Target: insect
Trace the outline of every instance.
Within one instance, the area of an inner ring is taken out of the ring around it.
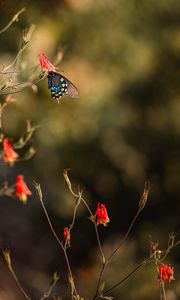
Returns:
[[[53,71],[49,71],[47,75],[48,81],[48,89],[50,89],[50,91],[52,98],[53,98],[59,102],[60,98],[64,95],[68,95],[73,98],[77,98],[79,97],[79,93],[77,88],[66,78],[62,75]]]

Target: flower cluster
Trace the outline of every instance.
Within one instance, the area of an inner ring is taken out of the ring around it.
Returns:
[[[4,138],[3,143],[3,158],[4,162],[12,166],[17,160],[19,156],[17,152],[14,151],[12,143],[11,144],[8,138]]]
[[[18,160],[19,156],[19,154],[14,150],[13,145],[9,140],[8,138],[4,138],[3,141],[3,150],[2,157],[4,162],[11,166],[13,166],[16,161]],[[21,202],[26,203],[28,198],[32,193],[31,192],[27,186],[25,181],[24,180],[24,176],[22,175],[18,175],[16,181],[15,189],[15,193],[17,197]]]
[[[159,267],[159,279],[163,280],[162,281],[170,283],[171,281],[175,279],[174,276],[174,268],[170,265],[161,264]]]
[[[32,195],[32,194],[28,187],[27,186],[25,180],[24,182],[24,177],[23,175],[19,175],[17,176],[16,185],[16,195],[21,202],[26,203],[27,201],[27,197],[31,195]]]
[[[70,242],[71,238],[70,232],[68,228],[69,227],[64,227],[64,229],[63,233],[64,239],[68,246],[70,246]]]
[[[97,225],[102,224],[105,226],[107,226],[107,223],[111,222],[110,221],[110,220],[108,216],[107,210],[104,204],[102,204],[98,203],[98,206],[96,211],[97,219],[97,223],[96,223]]]
[[[47,71],[47,72],[54,71],[56,70],[54,69],[56,69],[53,65],[49,60],[45,54],[46,53],[41,53],[43,54],[38,54],[38,56],[40,63],[41,67]]]

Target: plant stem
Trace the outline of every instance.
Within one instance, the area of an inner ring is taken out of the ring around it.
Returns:
[[[125,281],[131,276],[138,270],[142,267],[155,260],[145,260],[139,264],[131,271],[123,278],[110,288],[106,290],[105,290],[104,294],[107,294],[108,293],[120,285]]]
[[[106,266],[106,262],[105,261],[102,265],[101,271],[99,277],[96,289],[95,294],[92,299],[93,300],[95,300],[97,298],[99,289],[101,283],[104,270]]]
[[[79,198],[81,193],[81,200],[87,209],[90,215],[90,217],[94,225],[96,236],[97,241],[98,245],[102,260],[103,264],[104,264],[106,260],[104,255],[100,240],[99,235],[97,228],[97,227],[94,215],[91,210],[85,199],[82,196],[82,192],[77,193],[79,194],[77,194],[73,191],[71,182],[68,175],[68,169],[66,169],[65,171],[64,169],[63,175],[65,179],[67,186],[72,195],[76,198]]]
[[[143,209],[139,208],[129,227],[129,228],[121,242],[119,246],[113,251],[109,257],[108,256],[107,262],[111,262],[110,261],[114,255],[118,252],[122,245],[126,240],[127,239],[134,224],[139,215],[142,210]]]
[[[25,298],[25,299],[30,300],[32,299],[27,295],[27,294],[23,288],[21,284],[14,271],[12,264],[11,256],[10,255],[10,251],[8,250],[2,250],[5,260],[7,264],[8,268],[10,271],[19,289],[21,293]]]
[[[17,285],[20,291],[27,300],[31,300],[31,299],[24,290],[19,281],[13,269],[11,268],[9,268],[13,277],[14,278]]]
[[[63,245],[56,233],[53,226],[43,201],[42,193],[41,189],[40,184],[39,184],[35,182],[34,181],[34,185],[36,189],[38,196],[44,212],[50,228],[52,232],[52,233],[59,245],[62,250],[63,251],[67,266],[68,270],[68,273],[70,278],[73,282],[74,283],[73,277],[69,261],[66,251],[66,250],[63,246]],[[74,284],[74,289],[75,295],[77,298],[78,294],[75,286]]]
[[[0,34],[4,32],[16,21],[18,21],[18,19],[19,15],[23,13],[23,12],[27,9],[23,8],[21,10],[16,13],[10,21],[4,28],[0,30]]]

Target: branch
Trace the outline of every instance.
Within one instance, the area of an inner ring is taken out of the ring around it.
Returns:
[[[16,13],[10,21],[4,28],[0,30],[0,34],[4,32],[16,21],[18,21],[19,15],[23,13],[23,12],[27,9],[23,8],[21,10]]]
[[[78,294],[75,286],[73,277],[69,261],[66,251],[66,249],[67,248],[63,247],[63,243],[60,240],[53,226],[47,211],[44,203],[41,188],[39,183],[34,182],[34,186],[37,192],[38,196],[47,220],[50,228],[54,237],[62,250],[63,251],[67,266],[68,270],[69,279],[71,287],[73,284],[74,289],[73,290],[73,296],[75,296],[78,300]]]
[[[53,278],[51,283],[50,284],[48,291],[47,290],[39,300],[43,300],[48,298],[50,295],[52,291],[60,277],[58,273],[56,271],[53,275]]]
[[[31,300],[31,299],[27,294],[23,288],[20,282],[15,273],[13,268],[11,259],[10,252],[9,250],[6,250],[2,251],[8,267],[18,287],[20,291],[27,300]]]

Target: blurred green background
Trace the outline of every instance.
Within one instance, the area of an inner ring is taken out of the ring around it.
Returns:
[[[58,270],[62,277],[55,291],[64,299],[69,299],[66,269],[63,256],[52,236],[32,185],[33,179],[41,183],[45,203],[60,237],[64,226],[70,224],[75,203],[65,184],[62,174],[65,168],[71,168],[70,175],[75,189],[79,183],[85,190],[85,196],[94,212],[98,201],[106,204],[111,222],[107,228],[99,227],[100,234],[106,255],[119,244],[136,212],[145,181],[150,180],[152,189],[147,206],[138,220],[128,240],[107,270],[105,278],[107,288],[119,280],[141,260],[149,256],[149,237],[160,244],[159,248],[166,248],[169,231],[178,232],[180,220],[180,83],[180,0],[128,0],[103,0],[15,1],[0,1],[0,28],[4,27],[18,10],[25,6],[27,10],[6,32],[0,35],[0,66],[8,65],[19,50],[22,38],[22,31],[34,23],[36,27],[30,43],[19,60],[19,68],[25,69],[38,64],[38,53],[45,52],[52,62],[58,51],[64,49],[64,55],[58,70],[72,81],[80,90],[80,99],[76,100],[64,96],[59,105],[50,97],[46,78],[38,84],[38,90],[35,94],[30,87],[15,96],[16,103],[7,108],[3,119],[6,135],[15,139],[23,132],[27,119],[41,126],[36,133],[33,142],[37,150],[36,155],[29,161],[16,164],[14,168],[1,165],[1,179],[8,178],[9,182],[14,182],[17,174],[24,174],[33,195],[26,206],[13,199],[0,198],[0,211],[1,227],[0,232],[1,244],[9,246],[12,250],[15,267],[20,279],[33,298],[38,299],[47,287],[53,271]],[[100,259],[94,232],[86,210],[81,205],[72,236],[72,247],[68,250],[80,294],[87,299],[91,299],[94,291],[100,264]],[[111,293],[117,299],[130,300],[145,300],[159,299],[159,284],[154,266],[148,266]],[[0,300],[20,300],[21,296],[2,259],[0,263]],[[180,262],[179,249],[175,248],[165,262],[175,266],[175,282],[167,286],[167,300],[175,300],[180,298]],[[27,80],[31,74],[25,72],[17,79],[22,81]],[[12,77],[0,74],[0,84]],[[38,71],[32,70],[32,76],[36,75]]]

